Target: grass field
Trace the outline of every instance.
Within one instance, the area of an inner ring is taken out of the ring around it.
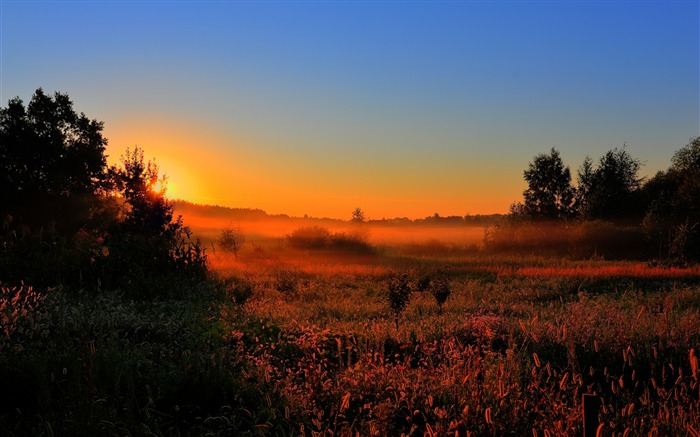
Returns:
[[[224,315],[231,338],[246,344],[260,370],[286,395],[293,416],[307,420],[298,430],[326,435],[456,435],[582,435],[582,395],[589,392],[599,396],[602,436],[627,433],[661,435],[693,434],[699,427],[697,364],[690,355],[700,339],[700,297],[697,286],[699,269],[664,269],[636,263],[482,256],[385,258],[333,263],[300,255],[265,265],[238,263],[230,269],[249,293],[247,300]],[[440,308],[429,291],[413,292],[396,328],[386,296],[386,278],[393,272],[406,272],[416,281],[439,270],[448,272],[451,295]],[[241,285],[232,285],[232,297],[240,290]]]
[[[123,299],[118,293],[72,295],[59,289],[39,292],[27,287],[3,288],[3,336],[0,346],[5,392],[0,431],[9,435],[301,435],[313,436],[418,435],[583,435],[582,394],[594,394],[598,400],[599,435],[697,435],[700,430],[700,378],[695,352],[700,344],[700,268],[665,268],[634,262],[582,260],[487,254],[464,242],[452,247],[447,241],[428,238],[377,245],[377,253],[355,254],[335,251],[293,250],[282,236],[250,239],[237,257],[219,250],[209,254],[211,266],[219,277],[218,285],[205,285],[180,299],[143,302]],[[400,276],[412,287],[405,308],[392,308],[388,287]],[[438,278],[446,278],[448,298],[439,306],[433,292]]]

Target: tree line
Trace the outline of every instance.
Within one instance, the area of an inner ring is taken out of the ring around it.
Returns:
[[[577,170],[575,185],[572,179],[571,170],[564,162],[558,150],[553,148],[547,153],[536,155],[524,171],[523,176],[528,185],[523,194],[523,201],[512,204],[506,222],[501,226],[511,227],[517,224],[557,223],[563,226],[574,226],[593,222],[604,223],[612,229],[624,229],[637,228],[649,247],[653,247],[659,257],[682,262],[700,259],[700,137],[695,137],[673,154],[670,167],[648,179],[638,176],[642,165],[639,159],[632,156],[625,146],[608,151],[596,161],[587,156]]]

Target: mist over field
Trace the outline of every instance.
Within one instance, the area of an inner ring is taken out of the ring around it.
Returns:
[[[296,229],[315,226],[325,228],[332,232],[352,233],[359,232],[372,244],[382,246],[435,243],[447,245],[479,247],[483,242],[485,225],[461,223],[457,224],[451,223],[440,225],[434,225],[409,221],[402,222],[384,221],[363,223],[359,226],[349,221],[313,218],[281,217],[265,216],[251,219],[243,217],[231,210],[228,216],[212,216],[192,208],[181,211],[176,207],[175,212],[182,215],[185,221],[198,236],[209,241],[215,241],[222,228],[229,226],[237,227],[247,236],[247,240],[252,243],[273,239],[285,239]]]

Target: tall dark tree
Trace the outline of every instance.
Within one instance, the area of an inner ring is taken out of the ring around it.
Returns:
[[[665,172],[660,172],[644,185],[644,192],[650,203],[648,219],[650,215],[659,223],[674,225],[686,222],[691,224],[700,223],[700,137],[692,138],[689,143],[674,154],[671,167]]]
[[[690,140],[688,144],[674,154],[671,167],[665,172],[659,172],[645,184],[643,190],[649,206],[644,222],[646,228],[658,241],[660,248],[659,257],[667,257],[676,261],[685,261],[689,259],[700,259],[700,137],[695,137]]]
[[[591,193],[593,189],[595,171],[593,165],[592,159],[587,155],[577,172],[577,187],[575,191],[575,209],[579,215],[584,217],[588,215],[590,206],[589,202]]]
[[[692,225],[696,225],[700,223],[700,137],[696,137],[691,139],[689,143],[675,153],[672,159],[672,166],[670,171],[676,173],[676,178],[680,183],[675,196],[674,208],[677,219],[681,221],[685,220],[689,221]]]
[[[583,211],[584,218],[591,219],[614,220],[628,220],[641,219],[644,207],[642,203],[639,190],[643,179],[638,176],[642,163],[637,159],[632,157],[630,153],[624,147],[610,150],[600,159],[596,168],[591,172],[589,167],[587,174],[582,181],[586,192],[582,202],[585,207]]]
[[[181,273],[188,277],[201,278],[206,275],[206,257],[199,240],[192,241],[190,231],[184,224],[181,217],[174,218],[174,205],[166,196],[166,179],[160,176],[158,167],[154,161],[145,161],[143,150],[137,147],[132,150],[128,149],[122,158],[121,167],[111,167],[110,173],[116,191],[120,193],[124,201],[122,214],[123,220],[118,223],[107,241],[110,253],[107,261],[110,275],[107,280],[110,285],[117,286],[129,285],[133,289],[153,294],[168,294],[166,277],[176,273]]]
[[[691,172],[696,174],[700,173],[700,136],[689,139],[689,143],[675,153],[672,159],[672,169],[681,172]]]
[[[166,197],[166,178],[159,175],[159,169],[154,161],[144,161],[144,154],[142,149],[137,147],[132,150],[128,149],[122,159],[122,168],[113,167],[111,171],[117,188],[123,195],[126,204],[125,223],[133,231],[143,234],[169,238],[173,232],[170,228],[173,218],[173,205]]]
[[[27,106],[19,97],[10,100],[7,107],[0,109],[0,192],[4,193],[0,211],[3,216],[10,215],[27,224],[45,224],[49,220],[60,226],[63,222],[84,221],[90,207],[89,201],[103,187],[106,177],[106,163],[105,148],[108,141],[102,136],[103,123],[89,118],[84,114],[75,112],[72,102],[67,95],[57,92],[51,97],[38,88]]]
[[[520,211],[528,218],[540,220],[558,220],[570,218],[573,213],[574,191],[571,185],[571,177],[569,168],[564,165],[558,150],[552,148],[549,154],[540,154],[535,156],[528,169],[524,171],[524,178],[529,187],[523,193],[524,203]]]

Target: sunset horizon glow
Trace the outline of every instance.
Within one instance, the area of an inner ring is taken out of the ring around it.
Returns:
[[[522,200],[523,172],[534,155],[557,148],[574,176],[586,155],[596,160],[609,150],[626,144],[630,153],[644,163],[641,176],[649,177],[669,166],[672,154],[700,132],[700,8],[697,1],[507,2],[242,2],[234,1],[52,2],[0,1],[0,99],[4,107],[15,95],[28,102],[37,88],[68,93],[77,111],[104,122],[110,164],[117,164],[127,148],[141,147],[169,179],[169,196],[195,203],[264,210],[271,214],[349,219],[353,209],[360,206],[370,219],[507,213],[511,203]]]

